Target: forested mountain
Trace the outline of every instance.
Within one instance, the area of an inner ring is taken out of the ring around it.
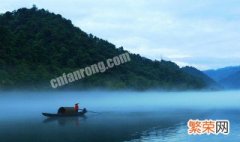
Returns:
[[[51,88],[49,83],[50,79],[54,78],[68,72],[71,72],[100,61],[104,61],[107,59],[120,54],[126,52],[123,48],[117,48],[111,43],[107,41],[86,33],[79,28],[74,26],[71,21],[64,18],[58,14],[51,13],[46,10],[34,7],[30,9],[22,8],[12,12],[7,12],[0,15],[0,89],[23,88],[27,88],[46,89]],[[82,89],[91,88],[124,89],[149,89],[153,88],[164,89],[203,89],[209,86],[201,77],[196,77],[182,70],[175,63],[168,61],[153,61],[135,54],[130,54],[131,62],[124,64],[100,74],[97,74],[92,76],[67,85],[59,89]]]
[[[200,79],[200,80],[202,79],[207,85],[209,89],[220,89],[221,87],[218,83],[211,78],[206,75],[202,72],[193,67],[185,66],[187,67],[183,67],[182,69],[184,72],[189,74],[195,77]]]

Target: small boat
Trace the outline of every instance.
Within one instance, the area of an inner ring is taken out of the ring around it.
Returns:
[[[58,109],[58,113],[43,113],[41,114],[47,117],[70,117],[83,116],[86,115],[84,114],[88,112],[87,111],[84,107],[84,110],[83,108],[81,112],[77,112],[73,109],[75,108],[69,107],[61,107]]]
[[[67,117],[80,116],[85,116],[83,115],[87,112],[75,112],[77,113],[64,114],[60,114],[56,113],[58,114],[48,113],[43,113],[41,114],[47,117]]]

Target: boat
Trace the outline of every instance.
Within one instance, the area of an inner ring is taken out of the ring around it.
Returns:
[[[70,117],[83,116],[86,114],[84,113],[88,113],[87,112],[86,108],[82,109],[82,111],[78,112],[75,111],[74,108],[70,107],[61,107],[58,109],[58,113],[43,113],[41,114],[47,117]]]
[[[77,112],[75,113],[66,114],[62,114],[56,113],[57,114],[51,113],[43,113],[41,114],[47,117],[68,117],[81,116],[85,116],[83,115],[87,112]]]

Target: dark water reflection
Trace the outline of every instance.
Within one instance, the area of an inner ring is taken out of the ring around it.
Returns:
[[[152,141],[155,139],[159,139],[163,140],[167,138],[172,138],[177,139],[176,135],[180,133],[182,135],[186,136],[186,123],[190,115],[192,119],[193,118],[199,118],[209,115],[205,112],[201,112],[201,115],[197,114],[193,114],[192,111],[180,111],[170,111],[148,112],[125,113],[104,112],[100,114],[90,114],[85,117],[56,118],[48,118],[42,117],[34,120],[32,119],[24,119],[20,121],[4,122],[6,123],[2,124],[0,136],[2,141],[7,142],[22,141],[26,142],[30,141],[39,142],[51,141],[62,142],[66,141],[71,142],[79,141],[84,142],[99,142],[142,141]]]
[[[80,126],[80,123],[83,123],[80,121],[83,121],[87,119],[87,117],[85,116],[81,116],[83,117],[74,117],[60,118],[56,117],[58,118],[53,117],[51,118],[46,118],[43,122],[43,123],[47,123],[45,124],[50,123],[57,122],[58,125],[62,126],[69,125],[74,124],[72,125]]]

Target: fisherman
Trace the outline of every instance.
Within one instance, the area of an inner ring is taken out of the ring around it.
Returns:
[[[83,108],[83,111],[81,112],[86,113],[87,112],[86,108]]]
[[[74,109],[77,113],[79,109],[79,108],[78,104],[80,103],[76,103],[74,107]]]

